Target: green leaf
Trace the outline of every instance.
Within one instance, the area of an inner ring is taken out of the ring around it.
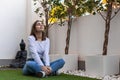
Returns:
[[[36,1],[38,0],[34,0],[32,1]]]
[[[40,9],[38,8],[33,12],[38,13],[39,13]]]
[[[96,15],[96,12],[93,12],[93,15]]]
[[[34,3],[35,6],[37,3]]]

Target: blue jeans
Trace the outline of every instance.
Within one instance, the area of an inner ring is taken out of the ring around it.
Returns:
[[[27,61],[23,68],[23,73],[24,75],[28,75],[35,74],[43,70],[41,68],[35,61]],[[63,59],[59,59],[50,63],[50,66],[52,70],[52,73],[55,73],[56,72],[64,66],[65,62]]]

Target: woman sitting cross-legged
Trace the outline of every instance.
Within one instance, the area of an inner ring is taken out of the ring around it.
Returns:
[[[51,75],[56,75],[56,74],[60,68],[61,69],[64,66],[65,62],[63,59],[59,59],[50,63],[49,58],[49,52],[50,42],[49,37],[48,39],[45,35],[44,26],[38,19],[37,22],[36,20],[32,26],[32,28],[30,36],[28,38],[28,52],[29,50],[28,54],[29,52],[28,57],[26,63],[23,68],[23,74],[26,75],[36,75],[38,77],[43,77]]]

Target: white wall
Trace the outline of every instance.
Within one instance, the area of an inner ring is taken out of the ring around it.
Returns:
[[[67,30],[67,26],[65,25],[66,26],[61,26],[56,24],[54,25],[50,28],[49,29],[49,37],[51,42],[50,51],[51,54],[64,54],[64,50],[66,43],[65,41],[67,40],[65,40],[66,36],[67,31],[66,33]]]
[[[1,0],[0,3],[0,59],[13,59],[15,56],[17,51],[20,50],[19,45],[20,42],[22,38],[26,40],[26,33],[27,35],[26,30],[26,0]]]
[[[104,37],[104,33],[105,23],[103,19],[102,19],[100,15],[95,15],[97,16],[91,16],[81,17],[79,21],[77,22],[79,26],[77,29],[78,31],[79,36],[78,37],[78,48],[79,48],[78,50],[79,54],[85,56],[87,55],[102,54],[103,43]],[[111,24],[110,35],[109,40],[108,51],[108,55],[111,54],[119,54],[120,52],[120,41],[119,43],[120,39],[119,35],[120,33],[120,26],[119,28],[120,22],[119,24],[120,17],[120,13],[112,20]],[[74,30],[73,34],[75,32]]]
[[[91,15],[78,18],[80,19],[74,20],[71,31],[71,37],[70,48],[69,53],[77,53],[82,57],[80,58],[84,60],[84,57],[87,55],[89,55],[102,54],[102,50],[104,37],[104,33],[105,23],[101,16],[97,14],[98,15]],[[63,54],[64,52],[65,43],[66,35],[66,30],[67,30],[66,26],[64,27],[57,27],[58,25],[55,25],[56,27],[52,27],[49,31],[50,31],[51,44],[52,44],[51,53],[58,54]],[[120,13],[112,20],[111,25],[109,41],[108,50],[108,55],[111,54],[119,54],[120,52],[120,36],[119,38],[120,30],[120,26],[119,28],[120,22],[119,24],[120,17]]]
[[[102,20],[101,16],[97,15],[93,16],[95,15],[91,15],[87,16],[78,18],[80,19],[76,22],[76,26],[78,27],[74,28],[72,26],[72,32],[73,30],[72,35],[74,32],[78,32],[76,34],[79,36],[76,36],[76,39],[78,39],[77,43],[77,47],[78,53],[81,55],[79,56],[83,56],[80,58],[82,58],[87,55],[98,54],[102,54],[103,39],[104,31],[104,23],[105,25],[103,18]]]
[[[87,54],[93,54],[95,53],[96,55],[96,52],[100,52],[102,49],[102,43],[104,26],[102,26],[103,21],[100,16],[87,16],[83,17],[80,17],[80,18],[73,21],[73,24],[71,29],[71,33],[70,46],[69,53],[78,53],[82,55],[83,56]],[[53,27],[49,29],[50,34],[51,42],[52,47],[51,52],[52,53],[64,54],[65,43],[67,30],[67,25],[61,27],[58,25],[54,25]]]

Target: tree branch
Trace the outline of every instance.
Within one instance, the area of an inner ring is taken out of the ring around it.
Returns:
[[[51,24],[49,24],[49,29],[53,26],[51,25],[56,24],[55,23]]]
[[[53,20],[53,17],[50,21],[49,26]]]
[[[41,1],[39,0],[36,1],[41,5]]]
[[[115,17],[120,10],[120,7],[111,18],[111,20]]]
[[[98,12],[104,20],[106,20],[104,16],[101,12]]]

